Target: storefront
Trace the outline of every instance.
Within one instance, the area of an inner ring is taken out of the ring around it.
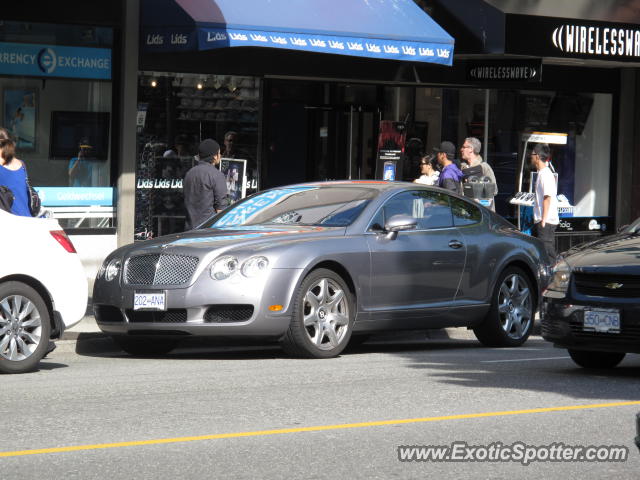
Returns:
[[[69,1],[58,3],[47,11],[41,11],[28,2],[3,6],[0,23],[0,124],[14,135],[17,145],[17,156],[25,162],[31,184],[39,191],[43,205],[71,236],[91,282],[104,257],[117,246],[118,202],[120,198],[116,186],[122,172],[121,163],[123,142],[121,108],[123,70],[121,65],[124,34],[124,3],[103,4],[87,9],[85,2]]]
[[[455,77],[485,90],[484,127],[485,157],[494,168],[501,184],[499,211],[516,219],[523,208],[506,202],[520,189],[528,191],[527,179],[531,173],[521,169],[525,142],[534,131],[560,134],[558,142],[551,145],[553,163],[558,174],[558,191],[566,198],[557,237],[558,249],[563,250],[574,244],[612,231],[634,219],[640,212],[634,202],[638,174],[637,157],[638,120],[634,100],[640,92],[636,78],[640,61],[640,15],[615,1],[589,2],[578,0],[571,2],[542,1],[528,4],[510,0],[434,0],[425,3],[433,17],[456,38]]]
[[[138,93],[138,161],[136,191],[136,239],[183,230],[185,216],[180,183],[185,171],[194,164],[194,154],[200,140],[211,136],[221,144],[223,159],[221,167],[234,200],[264,188],[291,183],[330,178],[373,178],[376,174],[377,138],[381,120],[396,119],[397,91],[384,85],[414,75],[412,65],[433,64],[438,69],[448,69],[453,59],[453,39],[410,0],[371,3],[355,0],[335,2],[318,7],[317,2],[255,2],[207,1],[198,3],[170,0],[142,2],[141,29],[141,58]],[[337,19],[333,10],[340,9],[345,13]]]
[[[281,48],[277,45],[237,47],[244,33],[227,24],[225,31],[214,19],[172,0],[152,11],[158,17],[170,16],[185,25],[159,29],[142,9],[141,57],[138,93],[138,159],[136,228],[139,238],[181,230],[184,215],[180,191],[180,176],[192,163],[197,141],[210,135],[223,145],[228,131],[236,149],[227,157],[244,161],[230,171],[231,162],[224,165],[231,187],[238,182],[236,171],[247,175],[239,194],[294,182],[347,178],[383,178],[379,151],[385,147],[382,132],[395,129],[403,144],[395,178],[409,180],[417,177],[418,152],[429,151],[443,140],[451,140],[458,148],[469,135],[483,142],[482,156],[494,169],[498,182],[497,211],[515,222],[525,223],[526,209],[511,202],[519,191],[528,192],[532,172],[528,169],[527,152],[534,144],[533,132],[556,133],[561,140],[551,145],[554,166],[558,174],[559,191],[565,198],[557,242],[560,250],[580,241],[611,232],[637,214],[630,200],[640,172],[629,160],[639,153],[632,141],[637,130],[629,102],[621,101],[623,92],[637,96],[635,27],[621,23],[615,11],[596,25],[592,18],[561,18],[589,11],[582,7],[560,10],[550,2],[540,2],[538,11],[528,12],[521,2],[475,0],[470,2],[415,1],[413,14],[426,17],[425,12],[456,39],[456,55],[451,67],[405,58],[364,57]],[[254,41],[291,41],[278,33]],[[225,1],[198,3],[205,10],[214,4],[224,9]],[[594,18],[604,14],[600,9],[591,13]],[[625,123],[619,119],[631,116],[633,121]]]

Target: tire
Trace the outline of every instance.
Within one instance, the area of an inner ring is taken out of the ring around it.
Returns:
[[[307,358],[332,358],[338,356],[348,344],[351,336],[355,312],[354,301],[346,283],[339,275],[329,269],[317,269],[308,274],[299,287],[294,298],[293,316],[289,327],[282,341],[282,348],[290,355]]]
[[[482,323],[473,329],[476,338],[484,345],[488,347],[514,347],[522,345],[530,335],[533,326],[535,309],[535,296],[531,282],[522,269],[515,267],[509,267],[502,272],[498,278],[492,294],[491,305],[489,312]]]
[[[568,349],[568,352],[574,362],[581,367],[591,369],[607,369],[616,367],[624,358],[626,354],[617,352],[588,351],[582,350],[576,350]]]
[[[114,336],[113,339],[116,344],[125,352],[134,356],[154,356],[167,354],[175,348],[179,342],[178,340],[165,338],[135,337],[119,336]]]
[[[28,372],[34,370],[47,352],[51,333],[51,321],[48,308],[43,298],[31,287],[21,282],[11,281],[0,285],[0,372],[11,374]]]

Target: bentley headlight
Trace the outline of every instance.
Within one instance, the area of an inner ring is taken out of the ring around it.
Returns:
[[[107,265],[104,271],[105,281],[111,281],[119,275],[121,267],[121,259],[112,259]]]
[[[269,263],[268,259],[263,256],[255,256],[250,258],[243,263],[241,268],[241,272],[244,276],[249,277],[254,277],[259,275],[266,271],[268,267]]]
[[[210,268],[210,274],[213,279],[219,280],[223,280],[231,276],[238,268],[238,261],[236,257],[230,256],[224,256],[219,258],[214,261]]]
[[[553,268],[553,276],[546,290],[550,292],[555,292],[555,294],[549,294],[544,296],[550,296],[558,298],[563,298],[568,289],[571,275],[571,268],[564,260],[560,260]],[[557,295],[561,293],[561,296]]]

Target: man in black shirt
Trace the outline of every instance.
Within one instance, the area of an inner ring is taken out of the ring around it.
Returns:
[[[199,144],[197,157],[198,163],[186,173],[183,184],[184,198],[187,215],[185,225],[186,231],[196,227],[216,213],[224,209],[227,205],[227,190],[225,176],[216,168],[221,161],[220,147],[216,140],[206,139]]]

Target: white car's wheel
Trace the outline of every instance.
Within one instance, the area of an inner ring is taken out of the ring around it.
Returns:
[[[21,282],[11,281],[0,285],[0,373],[23,373],[33,370],[46,353],[49,341],[51,330],[50,316],[46,305],[41,296],[31,287]]]

